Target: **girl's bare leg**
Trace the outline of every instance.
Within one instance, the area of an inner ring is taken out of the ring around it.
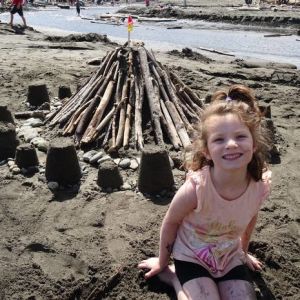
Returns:
[[[222,298],[220,298],[220,296],[218,288],[216,284],[211,278],[205,277],[201,277],[189,281],[187,282],[183,285],[183,289],[188,298],[188,299],[195,300],[225,300]]]
[[[188,297],[186,296],[175,272],[175,266],[173,265],[169,266],[167,266],[162,272],[158,274],[158,278],[163,282],[173,287],[176,293],[177,299],[180,300],[188,300]]]
[[[214,281],[210,278],[204,277],[194,279],[187,282],[182,286],[177,277],[175,271],[175,266],[173,265],[165,268],[158,276],[160,280],[174,288],[177,296],[177,300],[220,300],[218,288]]]
[[[223,281],[218,284],[219,291],[222,300],[257,300],[254,288],[250,282],[243,280],[226,280],[228,281]]]

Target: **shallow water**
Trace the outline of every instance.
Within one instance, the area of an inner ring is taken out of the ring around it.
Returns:
[[[210,23],[202,21],[179,20],[172,22],[159,23],[141,22],[143,23],[134,22],[134,29],[130,36],[132,40],[143,41],[147,47],[164,50],[179,49],[186,47],[197,49],[197,47],[209,48],[229,53],[244,58],[257,58],[280,62],[292,63],[300,68],[300,44],[297,40],[297,35],[265,38],[264,34],[269,34],[273,31],[265,29],[260,31],[254,31],[253,28],[245,26],[237,26],[221,23]],[[106,34],[112,41],[125,42],[128,37],[126,22],[119,25],[92,23],[88,20],[76,16],[75,8],[71,6],[71,9],[56,9],[58,8],[32,11],[25,11],[25,16],[29,25],[37,29],[44,30],[48,29],[69,32],[75,32],[82,33],[95,32],[99,34]],[[121,7],[102,7],[93,8],[89,7],[81,10],[81,17],[92,18],[99,14],[114,13]],[[1,21],[8,21],[9,17],[9,13],[5,13],[1,15]],[[166,29],[173,26],[182,26],[182,29]],[[15,15],[15,22],[20,23],[21,21],[18,15]]]

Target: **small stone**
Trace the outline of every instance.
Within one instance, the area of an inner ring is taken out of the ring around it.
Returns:
[[[5,165],[6,164],[6,160],[2,160],[1,162],[0,160],[0,166]]]
[[[132,159],[130,162],[130,166],[129,167],[130,169],[135,170],[139,167],[139,164],[137,160],[136,159]]]
[[[126,159],[121,160],[119,164],[120,167],[124,169],[128,168],[130,166],[131,162],[129,158],[124,158]]]
[[[128,182],[125,182],[120,188],[121,191],[130,190],[131,190],[132,187],[131,186]]]
[[[121,160],[120,158],[117,158],[112,161],[114,161],[116,165],[120,165],[119,164]]]
[[[90,163],[92,164],[98,162],[99,159],[103,156],[103,152],[99,151],[101,152],[98,152],[90,158]]]
[[[10,168],[14,166],[15,166],[15,164],[14,160],[8,160],[7,164],[9,168]]]
[[[11,169],[13,175],[16,175],[20,173],[21,172],[20,168],[16,167],[13,167],[12,170]]]
[[[97,154],[98,154],[98,151],[94,150],[91,150],[83,154],[83,161],[90,163],[92,158]]]
[[[96,162],[99,164],[101,164],[106,161],[112,160],[112,158],[108,155],[105,156],[101,158]]]
[[[59,188],[59,184],[56,182],[48,182],[48,184],[47,185],[50,190],[54,190],[53,191],[58,189]]]

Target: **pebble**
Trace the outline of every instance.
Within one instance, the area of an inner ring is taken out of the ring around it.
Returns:
[[[125,182],[120,188],[121,191],[130,190],[132,189],[131,185],[127,182]]]
[[[0,166],[5,165],[6,164],[6,160],[2,160],[1,162],[0,160]]]
[[[94,150],[91,150],[83,154],[83,161],[90,163],[92,158],[97,154],[98,154],[98,151]],[[96,158],[95,162],[97,160]]]
[[[104,162],[113,159],[108,155],[107,155],[103,157],[98,160],[97,163],[100,164]]]
[[[131,162],[129,158],[124,158],[126,159],[121,160],[119,164],[120,167],[124,169],[126,169],[130,166]]]
[[[16,175],[20,173],[21,172],[20,168],[16,167],[13,167],[12,170],[11,169],[13,175]]]
[[[90,158],[90,163],[92,164],[98,162],[99,159],[103,156],[103,152],[99,151],[101,152],[98,152]]]
[[[58,189],[59,188],[59,184],[56,182],[48,182],[48,184],[47,185],[50,190],[54,190],[53,191]]]
[[[137,160],[136,159],[132,159],[130,162],[130,166],[129,167],[130,169],[135,170],[139,167],[139,164]]]

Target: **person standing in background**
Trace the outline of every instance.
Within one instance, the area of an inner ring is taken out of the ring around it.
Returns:
[[[11,17],[9,25],[12,27],[13,27],[13,22],[14,14],[17,13],[19,14],[22,19],[25,28],[26,27],[27,27],[26,21],[24,16],[23,13],[23,0],[12,0],[12,6],[10,11]]]
[[[76,6],[77,16],[80,16],[80,1],[78,0],[76,0]]]

